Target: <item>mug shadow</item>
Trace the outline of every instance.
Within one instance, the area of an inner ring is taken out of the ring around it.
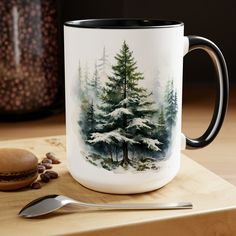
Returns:
[[[144,198],[146,203],[148,201],[147,196],[149,196],[151,202],[153,199],[153,193],[156,195],[157,190],[151,191],[150,192],[134,194],[114,194],[106,193],[95,191],[85,187],[78,182],[72,177],[68,171],[65,172],[61,173],[61,178],[65,179],[64,180],[62,184],[61,182],[59,186],[58,184],[58,190],[62,195],[70,197],[80,201],[88,202],[101,203],[123,202],[144,202],[143,200]],[[161,189],[158,190],[159,192]]]

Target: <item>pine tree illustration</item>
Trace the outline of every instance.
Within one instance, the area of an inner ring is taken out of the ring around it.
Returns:
[[[98,98],[101,88],[100,79],[100,75],[99,77],[97,62],[95,62],[94,73],[92,78],[90,82],[89,83],[91,91],[95,98]]]
[[[87,137],[90,138],[90,136],[95,130],[96,123],[95,116],[95,114],[94,107],[93,100],[89,105],[86,117],[87,121],[87,124],[86,124],[88,132]]]
[[[168,132],[166,124],[166,120],[164,111],[163,106],[160,110],[160,113],[158,119],[158,131],[157,133],[158,139],[162,144],[162,151],[164,151],[168,148],[169,142],[168,136]]]
[[[90,103],[87,99],[83,99],[82,105],[81,106],[81,110],[80,119],[78,123],[81,129],[82,134],[84,139],[87,140],[90,138],[92,133],[96,131],[95,129],[96,125],[96,118],[94,106],[93,101],[93,99]]]
[[[107,74],[108,69],[110,68],[110,64],[108,59],[108,55],[106,51],[106,49],[104,46],[101,58],[99,58],[98,63],[98,70],[100,75],[103,80],[106,79],[107,79],[108,75]]]
[[[166,122],[170,130],[175,125],[176,121],[176,117],[178,109],[177,102],[177,94],[174,90],[174,88],[173,81],[169,81],[167,84],[166,93],[165,103],[166,105],[165,110]]]
[[[100,117],[97,121],[97,132],[92,133],[91,138],[87,141],[92,145],[100,143],[110,148],[110,150],[120,148],[120,152],[122,153],[122,160],[120,164],[125,167],[130,164],[129,155],[129,150],[140,147],[144,151],[155,152],[160,150],[159,145],[162,145],[155,136],[156,132],[156,125],[152,120],[152,116],[158,111],[153,107],[154,103],[150,98],[151,94],[145,89],[139,86],[139,81],[144,79],[143,74],[138,71],[137,64],[126,42],[123,42],[120,52],[115,56],[116,64],[112,66],[113,75],[108,77],[108,81],[107,81],[101,97],[102,105],[99,106]]]
[[[85,96],[89,95],[88,94],[89,88],[89,75],[88,64],[86,63],[84,71],[84,75],[83,88]]]
[[[83,78],[81,64],[79,60],[78,73],[78,94],[82,99],[84,96],[83,81]]]

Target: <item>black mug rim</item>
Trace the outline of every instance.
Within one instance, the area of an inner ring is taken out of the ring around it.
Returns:
[[[107,29],[139,29],[160,28],[170,28],[183,26],[184,24],[183,22],[176,20],[154,19],[149,19],[129,18],[106,18],[102,19],[88,19],[78,20],[68,21],[64,23],[64,27],[65,26],[80,28],[88,28]]]

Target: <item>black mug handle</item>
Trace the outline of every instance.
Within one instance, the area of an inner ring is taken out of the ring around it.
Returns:
[[[186,149],[193,149],[205,147],[213,141],[217,135],[223,123],[227,108],[228,103],[229,91],[229,85],[228,72],[225,60],[223,55],[218,47],[214,43],[207,39],[202,37],[196,36],[187,36],[189,45],[188,53],[196,49],[201,49],[208,53],[215,67],[217,74],[217,93],[214,111],[211,121],[206,131],[199,138],[193,139],[186,137]]]

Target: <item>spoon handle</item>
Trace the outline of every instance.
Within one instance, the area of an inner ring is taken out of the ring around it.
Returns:
[[[167,203],[149,203],[125,204],[105,204],[93,203],[77,202],[77,204],[84,206],[101,208],[108,209],[116,209],[116,210],[120,209],[120,210],[124,209],[135,210],[145,210],[156,209],[160,210],[177,209],[189,209],[193,208],[193,206],[191,202],[185,202]]]

